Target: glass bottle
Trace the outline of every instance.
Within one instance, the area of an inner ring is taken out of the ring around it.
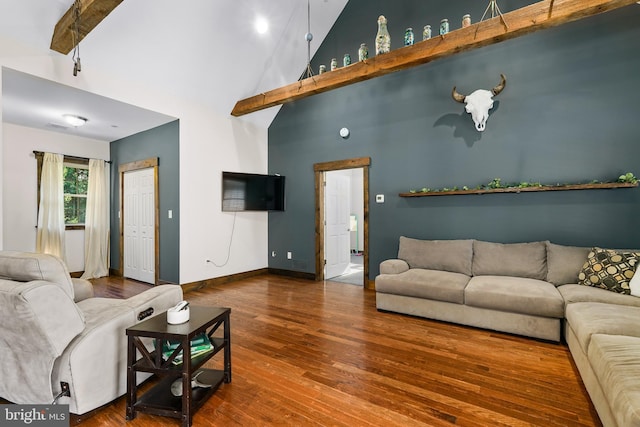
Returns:
[[[332,58],[331,61],[330,70],[332,71],[336,70],[338,66],[337,65],[337,60],[336,58]]]
[[[362,43],[359,48],[358,53],[359,61],[362,61],[368,59],[369,54],[367,45],[364,43]]]
[[[431,25],[425,25],[423,29],[423,40],[427,40],[431,38],[432,36],[432,34]]]
[[[471,18],[470,14],[465,14],[462,19],[462,28],[465,28],[470,26],[471,24]]]
[[[406,46],[413,45],[414,43],[414,33],[412,28],[410,27],[405,30],[404,39],[404,45]]]
[[[326,65],[322,64],[319,67],[319,74],[324,74],[322,73],[326,72]]]
[[[378,19],[378,30],[375,41],[376,51],[376,55],[390,52],[391,38],[387,28],[387,19],[381,14]]]
[[[448,19],[444,18],[446,19],[442,19],[440,25],[440,35],[443,35],[448,33],[449,31],[449,24]]]
[[[350,54],[345,54],[343,58],[343,66],[345,67],[351,64],[351,59]]]

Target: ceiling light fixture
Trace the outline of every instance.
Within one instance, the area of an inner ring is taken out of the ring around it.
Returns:
[[[264,34],[268,31],[269,27],[269,24],[267,20],[263,17],[257,17],[255,21],[255,29],[258,34]]]
[[[72,126],[77,127],[83,126],[88,120],[87,118],[75,115],[69,114],[64,114],[63,116],[66,122]]]

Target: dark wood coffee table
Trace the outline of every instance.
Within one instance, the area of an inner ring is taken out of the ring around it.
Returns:
[[[126,409],[126,419],[131,420],[136,417],[137,411],[181,419],[184,427],[191,426],[193,415],[218,388],[222,382],[231,383],[230,308],[190,306],[190,321],[177,325],[168,324],[166,311],[125,330],[128,337],[128,351]],[[147,372],[163,377],[157,384],[138,398],[137,393],[137,372]],[[191,357],[190,341],[203,332],[207,334],[214,348],[207,353]],[[224,349],[224,370],[218,370],[201,368],[203,364]],[[173,340],[181,343],[170,357],[163,357],[161,343],[165,340]],[[178,378],[182,379],[182,397],[175,397],[171,391],[171,384]],[[207,388],[191,387],[192,375],[198,371],[202,371],[197,378],[198,382],[212,386]],[[147,351],[142,338],[155,338],[153,351]],[[183,350],[183,363],[176,365],[172,363],[173,358]],[[215,334],[222,325],[222,336]],[[137,351],[142,355],[137,359]]]

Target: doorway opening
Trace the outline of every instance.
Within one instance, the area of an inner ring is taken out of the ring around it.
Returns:
[[[316,199],[316,280],[329,280],[333,278],[337,281],[361,285],[367,288],[373,288],[369,282],[368,251],[368,233],[369,175],[370,157],[314,164]]]

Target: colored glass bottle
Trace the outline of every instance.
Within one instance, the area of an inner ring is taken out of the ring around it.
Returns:
[[[431,25],[425,25],[423,29],[423,40],[427,40],[431,38],[432,36],[432,34]]]
[[[359,61],[362,61],[368,59],[369,56],[368,49],[367,45],[364,43],[362,43],[358,51],[358,55]]]
[[[408,28],[405,30],[404,39],[404,45],[406,46],[413,45],[414,43],[414,33],[412,28]]]
[[[378,19],[378,30],[375,41],[376,51],[376,55],[390,52],[391,42],[391,38],[387,28],[387,19],[381,14]]]

